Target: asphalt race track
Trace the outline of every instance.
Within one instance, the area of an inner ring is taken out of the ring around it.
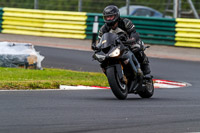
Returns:
[[[0,91],[0,133],[74,133],[78,132],[89,133],[123,133],[172,133],[195,132],[200,132],[200,75],[199,62],[184,61],[163,59],[150,58],[152,73],[156,79],[163,79],[186,82],[192,84],[191,86],[180,88],[170,88],[156,89],[154,96],[150,99],[142,99],[135,95],[129,95],[127,100],[120,101],[114,97],[110,90],[75,90],[71,91],[67,90],[47,91]],[[100,72],[97,62],[93,61],[91,57],[92,52],[59,49],[43,47],[36,47],[37,51],[44,55],[45,59],[42,64],[43,67],[51,67],[68,69],[86,71]]]

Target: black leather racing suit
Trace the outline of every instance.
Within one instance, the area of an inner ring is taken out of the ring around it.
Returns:
[[[139,34],[136,32],[135,27],[135,26],[129,19],[125,18],[120,18],[118,22],[118,28],[122,29],[125,33],[129,35],[129,38],[135,38],[136,42],[139,40]],[[100,28],[99,33],[99,37],[98,35],[99,39],[100,39],[104,33],[109,32],[110,32],[111,28],[108,26],[106,25],[108,24],[105,24]]]
[[[134,44],[131,46],[132,50],[137,58],[141,65],[141,69],[143,70],[144,75],[149,74],[150,72],[149,62],[147,57],[144,52],[144,44],[141,40],[138,33],[136,31],[135,26],[132,22],[132,21],[126,18],[119,18],[118,23],[118,27],[114,30],[111,29],[106,23],[100,28],[98,37],[99,39],[100,40],[103,34],[109,32],[114,33],[118,32],[115,30],[122,31],[127,35],[129,39],[133,38],[135,40],[135,44]],[[134,49],[138,49],[136,51],[136,53]]]

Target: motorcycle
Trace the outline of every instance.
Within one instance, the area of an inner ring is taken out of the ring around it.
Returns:
[[[94,50],[93,59],[98,61],[99,62],[102,69],[108,80],[108,82],[113,93],[118,99],[122,100],[126,99],[128,94],[133,93],[133,94],[137,94],[142,98],[148,98],[152,97],[154,93],[153,76],[149,75],[144,76],[141,70],[140,65],[138,61],[133,52],[131,52],[129,45],[130,43],[134,43],[130,40],[126,41],[121,41],[120,37],[116,34],[110,33],[104,33],[100,41],[96,46],[96,49]]]

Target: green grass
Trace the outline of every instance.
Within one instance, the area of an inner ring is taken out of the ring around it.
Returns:
[[[58,89],[60,84],[65,85],[79,85],[94,86],[92,85],[99,86],[108,86],[108,83],[106,77],[103,73],[85,72],[81,72],[68,70],[62,69],[54,69],[46,68],[43,70],[24,69],[20,68],[4,68],[0,67],[0,89]]]

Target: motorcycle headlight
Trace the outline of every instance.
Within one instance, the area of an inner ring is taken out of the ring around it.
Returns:
[[[101,62],[102,61],[104,61],[106,57],[107,56],[96,54],[95,55],[96,59]]]
[[[116,57],[120,55],[120,48],[118,48],[120,47],[116,48],[113,52],[108,55],[111,57]]]

